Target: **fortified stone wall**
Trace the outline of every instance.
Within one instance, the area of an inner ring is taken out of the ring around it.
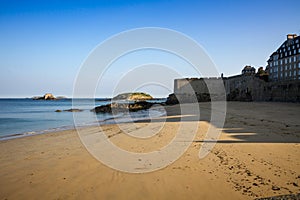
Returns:
[[[219,94],[223,92],[224,92],[224,83],[222,78],[192,78],[188,79],[175,79],[174,84],[174,93],[177,94],[197,93],[202,93]]]
[[[268,85],[268,87],[266,89],[267,94],[269,94],[268,99],[270,101],[275,101],[294,102],[300,102],[300,80],[292,80],[290,81],[270,82]]]
[[[258,78],[253,75],[239,75],[237,76],[230,77],[224,79],[224,84],[225,84],[227,100],[235,101],[263,101],[268,100],[265,97],[264,89],[266,86],[267,82]]]
[[[222,100],[222,96],[219,95],[224,93],[224,86],[227,100],[232,101],[272,101],[295,102],[300,102],[300,80],[296,80],[276,82],[267,82],[259,78],[254,75],[239,75],[226,78],[204,78],[176,79],[174,82],[174,95],[182,101],[179,102],[194,102],[195,95],[198,101],[210,101],[212,97],[217,100]]]

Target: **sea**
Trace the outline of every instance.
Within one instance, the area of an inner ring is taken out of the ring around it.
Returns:
[[[32,135],[71,129],[78,127],[92,126],[102,124],[123,123],[138,120],[148,119],[154,117],[165,115],[165,111],[159,107],[156,109],[142,110],[137,112],[127,113],[121,113],[114,115],[107,113],[95,113],[91,111],[94,107],[111,103],[110,99],[70,99],[48,100],[35,100],[28,98],[0,98],[0,140],[3,140]],[[62,110],[72,109],[70,108],[83,110],[80,112],[66,112]],[[152,102],[159,103],[163,103],[166,99],[161,99],[157,100],[151,100]],[[60,109],[63,112],[55,112]],[[75,116],[77,120],[73,120]]]

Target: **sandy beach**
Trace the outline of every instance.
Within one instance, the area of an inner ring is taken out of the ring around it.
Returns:
[[[178,160],[164,168],[154,172],[133,174],[117,171],[101,163],[90,154],[80,140],[76,130],[71,130],[0,141],[0,199],[141,199],[253,199],[274,196],[300,193],[300,105],[292,103],[250,102],[228,102],[225,126],[221,127],[222,133],[216,145],[206,157],[199,159],[198,155],[209,125],[210,103],[199,103],[201,115],[197,134],[190,146]],[[102,128],[113,143],[126,150],[139,153],[153,151],[164,146],[173,138],[180,123],[189,123],[189,121],[181,122],[176,116],[180,115],[179,105],[166,106],[168,118],[156,135],[146,140],[137,139],[124,134],[118,125],[103,125]],[[82,128],[86,134],[93,134],[100,130],[96,127]],[[136,129],[142,128],[150,124],[146,121],[136,122]],[[163,122],[157,120],[150,123],[153,129],[160,127]],[[183,105],[188,108],[189,104]]]

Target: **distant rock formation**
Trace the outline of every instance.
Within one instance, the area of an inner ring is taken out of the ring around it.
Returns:
[[[58,98],[54,97],[54,95],[50,93],[46,93],[44,96],[40,97],[34,97],[31,99],[38,100],[55,100]]]
[[[43,97],[43,99],[48,100],[52,100],[57,99],[53,96],[54,95],[50,93],[46,93]]]
[[[57,110],[54,112],[80,112],[84,110],[79,109],[68,109],[66,110]]]

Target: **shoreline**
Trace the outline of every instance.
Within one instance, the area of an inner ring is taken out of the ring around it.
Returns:
[[[0,198],[15,199],[36,199],[42,197],[46,199],[95,199],[181,199],[185,198],[194,199],[250,199],[300,193],[300,134],[299,116],[300,106],[296,104],[275,103],[229,102],[225,125],[222,129],[222,133],[216,145],[206,157],[199,159],[198,154],[202,146],[205,133],[211,125],[207,120],[210,111],[208,103],[199,103],[201,113],[198,133],[187,150],[178,160],[162,169],[148,173],[132,174],[114,170],[94,158],[87,150],[80,140],[75,129],[0,141]],[[151,130],[159,130],[158,134],[148,139],[135,139],[123,133],[121,129],[129,131],[142,130],[145,126],[149,126],[149,121],[145,120],[134,123],[135,129],[124,124],[109,124],[101,126],[111,141],[122,149],[139,153],[153,151],[166,145],[176,135],[174,131],[181,125],[178,117],[179,107],[175,105],[166,107],[169,118],[165,121],[155,120],[151,122]],[[100,130],[96,127],[86,127],[81,129],[86,135],[92,135]],[[189,104],[184,104],[185,108],[189,108]],[[188,120],[181,123],[190,123]],[[164,128],[158,129],[162,124]]]
[[[151,118],[145,116],[145,114],[143,115],[144,110],[140,111],[131,113],[131,115],[134,114],[138,114],[135,116],[133,116],[133,118],[129,118],[128,115],[117,115],[114,117],[105,118],[96,122],[85,123],[85,125],[81,124],[76,126],[75,124],[71,125],[64,125],[59,127],[55,127],[47,129],[34,131],[30,131],[18,133],[15,133],[7,135],[0,136],[0,141],[13,139],[31,136],[43,134],[49,134],[47,133],[57,132],[76,129],[76,127],[81,128],[85,128],[108,124],[114,124],[125,123],[129,122],[133,120],[133,121],[144,120],[150,119]],[[152,110],[152,115],[156,114],[156,117],[163,116],[167,113],[157,110],[155,110],[156,113]],[[139,118],[137,117],[140,116]]]
[[[4,141],[7,140],[20,138],[25,137],[38,135],[43,134],[53,133],[67,130],[71,130],[75,129],[75,125],[71,125],[65,125],[42,130],[31,131],[16,133],[0,136],[0,141]],[[113,120],[118,119],[122,119],[122,117],[118,116],[117,117],[113,117],[105,119],[101,121],[90,123],[86,125],[79,125],[79,128],[90,127],[107,124],[114,124],[125,123],[132,120],[128,119],[122,122],[116,122]],[[266,104],[276,104],[281,105],[279,104],[286,105],[290,105],[288,104],[296,105],[300,105],[298,102],[248,102],[232,101],[228,101],[226,102],[231,104],[238,103],[245,103]],[[165,105],[162,107],[166,108],[170,108],[177,105],[178,107],[178,103],[174,105]],[[5,99],[31,99],[29,98],[2,98]],[[209,104],[209,102],[199,102],[200,106],[202,104]],[[145,119],[139,119],[133,121],[147,120],[147,118],[143,118]],[[166,113],[162,113],[160,116],[166,115]],[[67,98],[68,100],[72,100],[71,98]],[[171,114],[175,113],[171,111]],[[87,98],[83,98],[81,99],[85,99]],[[100,97],[100,101],[102,101],[101,99]],[[159,99],[161,98],[156,98]]]

